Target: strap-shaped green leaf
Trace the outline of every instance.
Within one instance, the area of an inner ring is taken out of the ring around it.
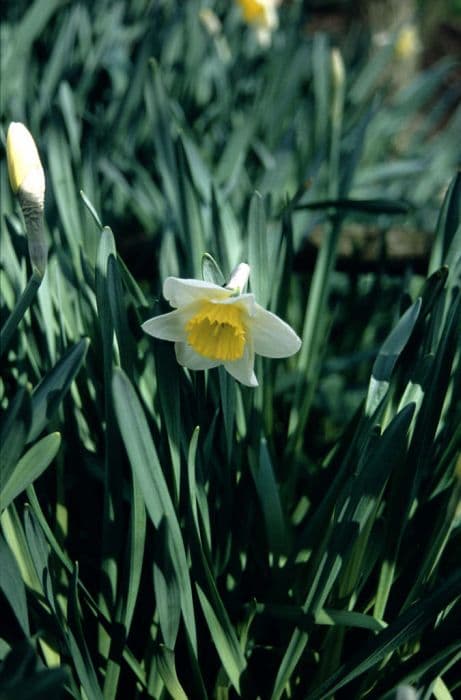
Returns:
[[[113,380],[113,394],[116,417],[132,469],[143,493],[147,511],[155,527],[159,528],[161,521],[165,519],[165,526],[170,529],[169,540],[170,554],[180,590],[182,614],[191,642],[196,650],[196,638],[195,621],[189,570],[184,544],[178,520],[162,469],[141,404],[130,382],[122,370],[115,369]]]
[[[380,350],[373,366],[368,392],[365,410],[367,415],[372,415],[377,408],[384,397],[387,391],[392,373],[398,359],[401,353],[405,347],[410,337],[418,318],[421,307],[421,300],[419,297],[414,303],[403,315],[395,327],[387,337]]]
[[[3,511],[14,499],[40,476],[51,463],[58,451],[61,443],[61,438],[60,433],[56,432],[49,435],[43,438],[37,443],[31,447],[19,461],[5,482],[0,485],[0,511]]]
[[[45,427],[61,403],[84,360],[89,344],[89,339],[82,339],[68,350],[58,362],[43,378],[32,394],[32,422],[28,437],[29,442],[35,440]]]

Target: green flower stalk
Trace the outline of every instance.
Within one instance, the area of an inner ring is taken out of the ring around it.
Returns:
[[[24,217],[28,242],[29,254],[33,270],[42,278],[45,272],[47,261],[47,244],[44,232],[44,213],[45,175],[34,139],[26,127],[21,122],[12,122],[8,127],[6,148],[8,169],[10,182],[13,192],[17,194]]]

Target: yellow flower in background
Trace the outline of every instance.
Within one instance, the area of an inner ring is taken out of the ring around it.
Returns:
[[[42,277],[45,271],[47,260],[47,245],[43,228],[43,221],[45,186],[45,175],[34,139],[28,129],[21,122],[11,122],[8,129],[6,143],[7,163],[10,182],[13,192],[18,195],[26,226],[30,259],[33,267]]]
[[[245,385],[253,387],[258,385],[254,372],[255,354],[273,358],[287,357],[297,352],[301,345],[301,340],[290,326],[274,314],[266,310],[256,303],[253,294],[245,292],[250,269],[246,263],[241,263],[235,270],[225,288],[210,282],[192,279],[167,278],[163,287],[163,295],[176,310],[150,319],[142,325],[144,331],[156,338],[174,342],[177,361],[182,365],[192,370],[204,370],[222,365],[236,379]]]
[[[249,24],[253,26],[256,32],[259,43],[264,46],[270,45],[271,39],[271,33],[278,27],[278,19],[277,8],[282,0],[236,0],[241,9],[244,20]]]
[[[266,23],[266,14],[265,3],[261,0],[238,0],[238,4],[241,6],[244,18],[248,23],[262,24]]]
[[[398,34],[394,47],[395,54],[399,59],[404,60],[411,58],[417,55],[421,48],[421,44],[417,27],[413,24],[408,24],[402,28]]]

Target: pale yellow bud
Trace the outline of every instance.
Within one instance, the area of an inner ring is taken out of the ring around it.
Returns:
[[[26,226],[31,262],[33,267],[40,275],[44,275],[47,259],[47,245],[43,228],[43,221],[45,186],[45,175],[34,139],[26,127],[21,122],[12,122],[8,128],[6,145],[8,170],[10,182],[13,192],[18,195]]]
[[[337,48],[333,48],[331,52],[331,67],[334,86],[337,88],[343,86],[345,79],[345,71],[344,64],[341,53]]]
[[[7,137],[7,156],[8,170],[11,186],[15,194],[21,189],[32,195],[39,200],[43,200],[45,188],[45,179],[43,169],[35,142],[32,136],[26,127],[21,122],[12,122],[8,128]]]
[[[244,291],[248,282],[250,271],[250,266],[246,263],[241,263],[231,272],[231,277],[226,287],[236,291],[240,294]]]
[[[200,10],[199,15],[201,21],[210,35],[215,36],[219,35],[221,31],[221,23],[218,17],[210,8],[204,8]]]

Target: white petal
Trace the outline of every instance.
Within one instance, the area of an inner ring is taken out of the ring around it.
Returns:
[[[246,386],[255,387],[259,385],[253,370],[254,364],[254,352],[249,344],[246,344],[243,357],[238,360],[223,363],[225,368],[233,377]]]
[[[292,328],[276,315],[255,304],[256,310],[249,327],[253,341],[255,353],[267,357],[276,358],[287,357],[296,353],[301,348],[301,340]]]
[[[188,319],[182,310],[177,310],[172,312],[157,316],[150,319],[143,323],[142,327],[144,331],[156,338],[175,342],[178,341],[185,341],[187,336],[185,326]]]
[[[201,370],[208,369],[219,366],[220,362],[209,359],[195,352],[191,346],[183,342],[177,342],[175,346],[176,357],[179,364],[193,370]]]
[[[177,308],[189,305],[193,302],[203,299],[225,299],[231,295],[231,291],[209,282],[192,279],[184,279],[172,277],[168,277],[165,281],[163,287],[163,296],[169,301],[170,305]]]

